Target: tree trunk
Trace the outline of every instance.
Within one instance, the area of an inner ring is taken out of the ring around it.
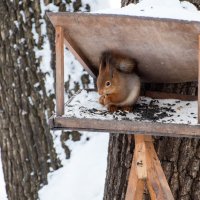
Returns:
[[[200,166],[200,140],[196,139],[180,138],[157,137],[154,144],[159,158],[171,189],[173,195],[176,200],[200,200],[200,174],[199,170]],[[104,200],[124,200],[126,192],[128,178],[132,160],[134,149],[134,144],[133,137],[123,134],[110,134],[109,148],[106,180],[104,194]],[[160,91],[173,92],[183,94],[197,95],[197,83],[186,83],[184,84],[147,84],[143,87],[150,90],[156,90]],[[132,1],[128,0],[122,0],[122,6],[128,5]],[[150,199],[146,191],[143,199]],[[200,2],[196,2],[195,1],[196,5],[200,5]]]
[[[40,50],[43,42],[43,37],[41,33],[40,19],[41,13],[39,0],[33,1],[15,1],[0,0],[0,28],[1,32],[0,45],[0,92],[0,107],[2,111],[0,115],[0,145],[1,149],[4,174],[8,199],[13,200],[29,200],[37,199],[37,192],[41,185],[47,183],[47,174],[51,168],[56,170],[60,165],[55,153],[53,146],[52,138],[49,130],[45,113],[46,111],[50,112],[49,108],[53,101],[47,96],[44,84],[44,75],[39,69],[39,60],[36,59],[34,49],[36,45]],[[35,23],[36,29],[39,35],[38,43],[35,43],[32,32],[33,20]],[[22,9],[25,14],[25,19],[23,18]]]
[[[54,29],[46,16],[41,15],[42,11],[42,3],[47,4],[52,3],[57,6],[59,11],[78,11],[82,4],[80,0],[74,1],[67,1],[64,4],[63,0],[36,0],[32,1],[4,0],[0,0],[0,146],[7,193],[9,200],[34,200],[38,199],[38,191],[42,185],[47,184],[47,176],[48,172],[56,169],[61,166],[60,162],[54,150],[52,136],[50,132],[47,120],[52,114],[54,107],[53,101],[56,95],[51,92],[50,94],[45,87],[45,80],[48,74],[43,72],[40,67],[41,58],[36,57],[34,49],[42,50],[44,42],[46,36],[48,36],[50,47],[52,51],[51,56],[51,67],[55,75],[55,46]],[[89,82],[89,76],[84,74],[81,81],[85,87],[88,87]],[[75,88],[71,92],[67,86],[66,91],[72,94],[81,87],[78,82],[74,82]],[[44,35],[42,25],[45,21],[47,24],[47,35]],[[66,153],[69,158],[70,152],[62,141]],[[78,132],[68,133],[77,138]],[[34,30],[38,36],[36,39],[33,33]],[[67,136],[60,138],[65,140]],[[70,84],[69,80],[66,85]]]
[[[46,91],[45,84],[45,80],[48,73],[45,74],[40,68],[41,59],[36,57],[34,48],[43,49],[45,36],[43,33],[42,24],[46,21],[49,25],[47,32],[50,42],[51,49],[54,49],[54,30],[47,19],[41,15],[41,4],[42,0],[27,1],[9,0],[1,0],[0,3],[0,146],[7,193],[9,200],[34,200],[38,199],[38,191],[41,186],[47,183],[47,175],[49,171],[54,170],[61,166],[54,149],[52,137],[48,126],[47,119],[52,113],[54,106],[53,102],[55,95]],[[71,1],[65,1],[69,3],[65,3],[61,0],[55,0],[54,3],[58,7],[60,11],[66,11],[66,9]],[[51,63],[52,71],[54,68],[55,54],[53,50]],[[76,5],[76,1],[74,1],[74,7],[77,11],[81,5]],[[47,5],[53,0],[44,0]],[[36,39],[33,33],[34,29],[38,36]],[[84,80],[89,83],[87,76]]]

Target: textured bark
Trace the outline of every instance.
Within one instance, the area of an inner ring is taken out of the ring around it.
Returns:
[[[8,199],[13,200],[37,199],[37,192],[41,185],[47,183],[47,174],[51,168],[56,170],[60,165],[55,153],[45,114],[46,111],[50,112],[49,105],[53,104],[52,99],[47,97],[44,85],[44,75],[39,69],[39,61],[35,59],[35,54],[33,50],[36,45],[40,49],[43,42],[40,26],[40,4],[39,0],[34,1],[26,1],[22,2],[16,1],[11,2],[6,0],[0,1],[0,31],[1,29],[0,41],[0,106],[2,110],[0,117],[0,144],[3,164],[3,168],[6,184]],[[33,18],[34,19],[37,31],[40,36],[38,44],[36,44],[35,44],[31,30]],[[25,22],[19,10],[23,10],[26,16]],[[39,82],[39,86],[34,88],[34,84]]]
[[[178,200],[200,200],[200,154],[200,140],[196,139],[178,138],[157,137],[155,140],[155,146],[164,171],[175,199]],[[104,193],[104,200],[124,200],[127,186],[127,182],[131,165],[132,158],[134,150],[134,143],[130,136],[122,134],[116,135],[110,134],[109,148],[106,181]],[[145,89],[156,90],[160,91],[173,92],[183,94],[197,95],[197,84],[195,81],[194,83],[174,84],[147,84],[142,87]],[[122,0],[122,6],[128,5],[132,1],[128,0]],[[144,199],[150,199],[147,190],[144,195]],[[200,5],[200,2],[195,1],[196,5]]]
[[[61,166],[53,147],[53,142],[47,122],[47,115],[50,116],[54,107],[53,99],[55,98],[55,94],[47,95],[45,87],[45,76],[40,69],[40,59],[36,59],[34,47],[41,49],[44,39],[42,35],[41,24],[41,13],[40,0],[29,1],[7,0],[1,0],[0,3],[0,144],[6,188],[9,200],[31,200],[38,199],[38,189],[43,185],[47,183],[47,175],[50,170],[55,169]],[[59,11],[66,11],[69,1],[65,3],[61,0],[43,0],[47,4],[52,2],[59,7]],[[54,49],[54,30],[47,19],[48,26],[47,32],[49,37],[52,50]],[[38,44],[33,38],[32,29],[33,23],[35,23],[35,29],[39,36]],[[53,50],[52,54],[52,69],[54,69],[55,59],[55,52]],[[20,11],[25,12],[25,22],[23,16]],[[89,81],[85,77],[87,84]]]

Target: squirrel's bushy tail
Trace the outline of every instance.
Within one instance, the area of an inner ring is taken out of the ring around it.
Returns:
[[[102,53],[102,55],[100,59],[100,63],[102,63],[104,65],[108,65],[114,67],[120,71],[126,73],[131,73],[136,70],[137,66],[137,61],[135,59],[126,57],[126,56],[111,52],[107,51],[107,52]]]

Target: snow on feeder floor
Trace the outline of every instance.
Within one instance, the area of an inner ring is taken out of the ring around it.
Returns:
[[[55,116],[50,119],[52,127],[53,128],[57,129],[61,128],[81,130],[98,131],[106,131],[122,133],[141,133],[158,135],[173,136],[200,136],[200,125],[197,124],[197,101],[184,101],[176,99],[154,99],[147,97],[142,96],[138,99],[137,103],[134,107],[132,112],[120,111],[112,113],[108,112],[106,107],[103,106],[98,103],[99,96],[97,92],[91,91],[81,90],[68,101],[65,106],[65,114],[59,117],[55,117]]]

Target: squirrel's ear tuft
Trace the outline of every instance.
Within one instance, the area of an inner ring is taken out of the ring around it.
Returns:
[[[105,52],[103,52],[100,58],[100,62],[99,60],[100,65],[100,69],[105,69],[108,64],[109,66],[112,59],[112,53],[107,51]]]

